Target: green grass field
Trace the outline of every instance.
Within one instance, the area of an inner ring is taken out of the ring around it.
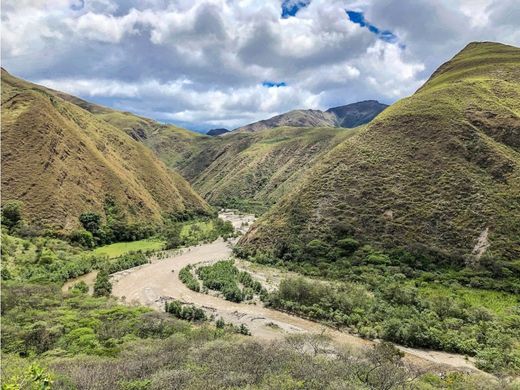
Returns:
[[[158,239],[146,239],[137,241],[129,242],[121,242],[103,246],[95,249],[93,253],[107,255],[111,258],[117,257],[132,251],[138,251],[159,250],[163,248],[165,241]]]
[[[471,288],[467,287],[448,287],[436,284],[431,284],[420,288],[420,294],[427,297],[438,296],[451,297],[457,301],[461,301],[472,307],[483,307],[498,315],[507,315],[509,310],[519,305],[520,301],[518,297],[513,294],[505,292]]]

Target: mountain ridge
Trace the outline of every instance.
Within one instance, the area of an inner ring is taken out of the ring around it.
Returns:
[[[294,110],[246,125],[233,130],[232,133],[239,132],[254,132],[277,127],[340,127],[353,128],[368,123],[389,106],[374,100],[366,100],[346,105],[330,108],[325,111],[310,109],[300,109]]]

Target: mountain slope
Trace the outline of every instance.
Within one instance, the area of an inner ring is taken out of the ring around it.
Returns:
[[[147,221],[160,220],[162,212],[190,210],[203,212],[208,206],[181,176],[165,167],[142,143],[136,141],[124,132],[93,115],[79,106],[63,99],[48,89],[17,79],[2,69],[2,202],[14,199],[24,201],[26,216],[29,221],[57,229],[70,230],[78,225],[78,216],[84,211],[96,211],[103,215],[103,209],[107,196],[111,196],[130,221]]]
[[[342,127],[353,128],[368,123],[388,106],[373,100],[370,100],[332,108],[324,112],[320,110],[295,110],[247,125],[234,130],[232,132],[254,132],[272,128],[285,126],[290,127]]]
[[[311,128],[282,127],[253,133],[235,133],[220,137],[215,137],[199,143],[200,152],[177,166],[181,172],[208,202],[223,206],[258,212],[264,211],[289,191],[300,181],[305,171],[317,161],[321,156],[343,140],[356,133],[360,129],[324,128]]]
[[[55,95],[88,111],[99,119],[107,122],[115,127],[124,131],[134,139],[143,143],[152,149],[168,166],[172,167],[198,150],[197,143],[200,139],[205,137],[198,133],[187,130],[171,124],[163,124],[151,119],[143,117],[127,112],[119,111],[92,103],[79,98],[59,91],[55,91],[51,89],[44,88],[50,93]]]
[[[494,258],[519,259],[520,253],[520,48],[491,43],[472,43],[434,73],[428,82],[413,95],[389,107],[358,135],[343,142],[333,150],[311,171],[297,191],[287,196],[254,226],[240,243],[249,251],[268,251],[279,257],[301,253],[305,243],[317,238],[333,245],[341,238],[353,237],[363,242],[389,248],[404,247],[431,253],[437,258],[449,258],[455,261],[478,262],[484,252]]]

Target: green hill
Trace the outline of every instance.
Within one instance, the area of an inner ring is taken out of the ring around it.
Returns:
[[[49,92],[88,111],[99,119],[104,120],[115,127],[124,131],[134,139],[143,143],[155,151],[158,156],[162,160],[169,166],[174,167],[180,162],[188,158],[194,153],[198,151],[198,143],[207,137],[201,134],[187,130],[177,126],[169,124],[163,124],[148,118],[142,117],[129,112],[119,111],[92,103],[71,95],[61,92],[45,88]]]
[[[327,127],[321,128],[280,127],[251,133],[243,132],[207,139],[199,139],[196,145],[199,151],[190,158],[178,164],[178,168],[200,194],[210,203],[227,207],[236,207],[243,210],[262,212],[266,210],[298,183],[306,170],[316,162],[320,157],[342,141],[358,132],[359,129],[347,129]]]
[[[520,48],[492,43],[472,43],[434,73],[427,83],[412,96],[398,102],[387,109],[356,136],[344,141],[322,159],[311,171],[297,190],[289,194],[258,222],[241,242],[245,250],[268,252],[279,258],[292,258],[302,255],[309,241],[317,239],[335,248],[340,239],[351,238],[383,248],[406,248],[414,252],[428,253],[437,259],[448,259],[474,265],[486,258],[513,260],[520,258]]]
[[[2,69],[2,202],[13,200],[23,201],[28,221],[56,229],[70,230],[78,225],[78,216],[84,211],[94,211],[102,214],[109,195],[129,221],[152,221],[160,219],[163,212],[188,210],[205,211],[208,206],[180,175],[170,170],[154,156],[148,148],[108,122],[116,124],[118,115],[123,116],[127,114],[115,112],[16,78]],[[85,103],[91,106],[82,108]]]

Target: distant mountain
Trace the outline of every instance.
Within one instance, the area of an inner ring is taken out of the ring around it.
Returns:
[[[284,197],[252,227],[240,243],[247,251],[269,253],[280,258],[299,259],[306,249],[306,244],[316,239],[333,248],[344,238],[354,238],[360,242],[388,249],[404,248],[436,262],[448,261],[452,264],[498,264],[520,258],[520,48],[492,43],[472,43],[437,70],[415,94],[392,105],[356,135],[344,141],[321,158],[298,187]]]
[[[2,69],[1,79],[2,91],[2,132],[1,136],[2,174],[2,201],[19,200],[23,202],[27,220],[54,229],[71,230],[79,225],[78,216],[85,211],[95,211],[103,216],[108,196],[115,203],[128,220],[148,222],[161,219],[163,212],[190,210],[203,212],[208,210],[207,204],[180,175],[170,170],[144,145],[132,138],[146,138],[151,128],[146,127],[150,122],[130,114],[117,112],[50,89],[33,84],[14,77]],[[131,129],[143,129],[142,137],[136,137],[132,131],[125,132],[110,122],[125,127],[130,121],[137,125]]]
[[[231,131],[225,128],[218,128],[214,129],[208,130],[206,134],[210,136],[218,136],[229,132]]]
[[[374,118],[388,106],[373,100],[370,100],[332,108],[326,111],[316,110],[295,110],[247,125],[233,130],[233,132],[254,132],[272,128],[284,126],[289,127],[340,127],[353,128],[369,122]]]
[[[335,124],[339,127],[353,128],[368,123],[389,106],[381,103],[375,100],[368,100],[346,105],[340,106],[329,109],[325,112],[334,114],[335,118]]]

